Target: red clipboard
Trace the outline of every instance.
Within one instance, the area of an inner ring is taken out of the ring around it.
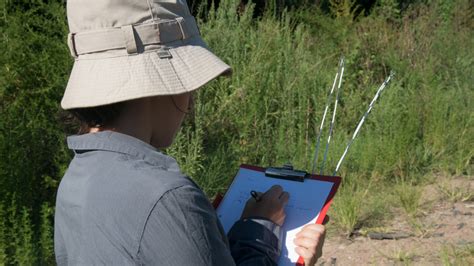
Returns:
[[[316,224],[322,224],[329,208],[340,184],[342,179],[338,176],[311,175],[307,175],[306,179],[310,179],[322,181],[329,182],[333,183],[332,187],[316,221]],[[243,164],[239,167],[241,168],[261,172],[265,172],[266,168],[251,165]],[[216,210],[222,201],[224,197],[222,194],[217,194],[213,202],[213,205]],[[305,261],[300,257],[296,263],[297,266],[303,266]],[[293,181],[296,182],[298,181]]]

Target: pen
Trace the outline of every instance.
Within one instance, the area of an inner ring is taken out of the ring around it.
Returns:
[[[250,193],[251,195],[256,201],[257,202],[261,201],[261,198],[256,191],[252,190]]]

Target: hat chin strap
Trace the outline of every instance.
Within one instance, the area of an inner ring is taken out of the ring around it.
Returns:
[[[177,109],[181,112],[187,115],[192,113],[190,112],[192,111],[185,111],[180,108],[176,103],[172,94],[171,97],[173,103],[176,108]]]

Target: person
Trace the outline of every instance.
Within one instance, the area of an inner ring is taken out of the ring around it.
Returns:
[[[57,195],[54,230],[54,246],[57,265],[277,265],[281,247],[280,226],[284,223],[285,215],[284,207],[291,196],[278,185],[259,195],[259,202],[250,196],[240,219],[226,235],[209,201],[197,184],[179,170],[176,160],[159,151],[171,145],[187,112],[192,106],[193,91],[219,76],[229,74],[231,68],[208,50],[184,0],[131,1],[127,0],[70,0],[67,4],[69,31],[68,45],[75,61],[61,104],[62,108],[75,116],[81,123],[80,134],[67,137],[68,146],[74,153],[74,157],[60,183]],[[296,250],[304,259],[306,265],[313,265],[320,256],[325,234],[324,225],[307,225],[295,238]]]

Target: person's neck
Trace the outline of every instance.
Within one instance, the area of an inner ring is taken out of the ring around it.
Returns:
[[[128,135],[136,138],[146,143],[151,144],[152,133],[152,129],[149,122],[148,117],[149,112],[146,110],[147,106],[145,101],[137,101],[130,104],[125,105],[122,113],[113,121],[108,126],[91,128],[89,132],[92,133],[109,130],[109,131],[113,131]]]
[[[146,143],[151,144],[151,133],[149,134],[143,130],[137,129],[137,128],[122,126],[116,126],[112,127],[103,127],[97,128],[99,127],[90,128],[89,133],[95,133],[105,131],[112,131],[128,135],[141,140],[142,141]]]

